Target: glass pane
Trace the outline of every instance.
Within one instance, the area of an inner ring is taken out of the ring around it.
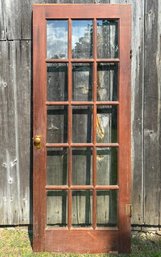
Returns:
[[[50,59],[67,58],[68,42],[68,21],[64,20],[48,20],[47,23],[47,58]]]
[[[56,63],[50,64],[48,62],[47,67],[47,100],[50,101],[66,101],[68,97],[68,74],[67,64],[60,64]]]
[[[73,100],[78,101],[91,101],[92,99],[92,83],[93,85],[92,76],[92,65],[90,64],[73,64],[72,74],[72,78],[73,82],[72,81],[73,89]]]
[[[67,225],[67,215],[68,211],[67,202],[68,204],[67,197],[67,192],[65,191],[48,191],[47,194],[47,225],[49,226],[62,227]]]
[[[92,149],[90,148],[78,148],[72,150],[72,164],[73,162],[72,169],[72,174],[73,184],[78,185],[87,185],[91,184],[92,178]]]
[[[118,85],[118,66],[114,64],[100,63],[98,63],[97,70],[97,101],[116,101],[118,98],[118,89],[117,91]]]
[[[91,142],[92,132],[92,107],[86,106],[74,106],[73,109],[73,123],[72,121],[73,127],[73,142],[76,143],[89,143]]]
[[[97,148],[97,163],[96,161],[97,167],[97,184],[100,185],[113,185],[117,184],[117,148]]]
[[[73,191],[72,194],[72,225],[75,226],[80,227],[84,227],[91,226],[92,220],[92,192],[88,190],[84,191]]]
[[[115,106],[100,106],[98,107],[97,108],[97,119],[96,128],[97,138],[96,136],[97,143],[112,143],[117,142],[117,107]]]
[[[90,58],[92,57],[93,45],[93,21],[91,20],[73,20],[72,23],[72,57],[75,58]]]
[[[110,226],[116,226],[117,224],[117,191],[115,190],[111,190],[107,191],[97,191],[97,226],[103,226],[101,227]]]
[[[60,143],[67,142],[67,106],[49,106],[47,112],[47,142],[50,143]]]
[[[47,149],[47,184],[50,185],[66,185],[67,183],[67,173],[68,155],[68,150],[65,148],[56,148],[54,149],[51,148]]]
[[[100,58],[117,58],[118,56],[118,22],[117,20],[113,21],[111,20],[104,19],[100,20],[97,20],[97,57]]]

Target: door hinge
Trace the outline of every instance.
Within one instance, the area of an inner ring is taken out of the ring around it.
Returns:
[[[133,54],[132,50],[130,50],[130,59],[132,59],[132,54]]]
[[[132,215],[132,204],[126,204],[126,215],[130,217],[131,219]]]

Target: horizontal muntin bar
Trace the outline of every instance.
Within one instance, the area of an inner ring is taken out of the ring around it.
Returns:
[[[81,59],[46,59],[46,63],[66,63],[70,62],[75,63],[93,63],[95,61],[99,63],[119,63],[120,61],[120,59],[118,58],[111,58],[97,59],[99,58],[95,59],[94,58],[88,59],[83,59],[79,58]]]
[[[101,63],[119,63],[120,61],[120,59],[118,58],[107,58],[109,59],[103,58],[105,59],[96,59],[96,62]]]
[[[69,147],[69,144],[67,143],[46,143],[46,147],[49,148],[56,148]]]
[[[119,186],[117,185],[95,185],[97,186],[89,185],[73,185],[69,187],[70,186],[64,185],[46,185],[45,188],[47,191],[54,190],[71,190],[75,191],[82,190],[100,190],[98,191],[104,190],[102,191],[107,190],[119,190]]]
[[[46,101],[46,105],[48,106],[59,105],[57,106],[62,105],[68,105],[70,104],[74,106],[75,105],[95,105],[93,104],[100,105],[119,105],[119,101],[95,101],[97,102],[91,101],[70,101],[72,102],[66,101]]]
[[[72,148],[77,147],[77,148],[82,147],[98,147],[102,148],[105,147],[103,148],[108,147],[119,147],[119,144],[117,143],[102,143],[104,144],[98,143],[95,144],[91,143],[74,143],[70,144],[66,143],[46,143],[46,147],[49,148],[54,148],[69,147],[74,147]]]
[[[94,146],[102,148],[105,147],[119,147],[119,144],[117,143],[106,143],[102,144],[100,143],[96,143],[96,145]]]
[[[46,63],[68,63],[69,62],[68,59],[46,59]]]

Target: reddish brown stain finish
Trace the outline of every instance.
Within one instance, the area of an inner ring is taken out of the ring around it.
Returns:
[[[33,12],[33,106],[34,118],[33,122],[34,126],[33,132],[33,136],[41,135],[41,149],[34,148],[34,160],[33,164],[34,168],[33,184],[34,192],[34,206],[33,217],[34,227],[33,250],[38,251],[71,252],[84,253],[104,253],[112,251],[126,252],[130,252],[130,218],[126,207],[130,204],[131,186],[131,150],[130,137],[131,133],[130,128],[130,76],[131,14],[131,5],[111,5],[113,4],[85,5],[50,5],[33,5]],[[46,19],[68,19],[68,59],[63,60],[57,59],[46,59]],[[97,52],[96,19],[104,19],[119,20],[119,58],[110,59],[97,59]],[[93,59],[72,59],[72,48],[71,44],[72,34],[71,19],[93,19],[94,28],[93,39]],[[52,185],[46,185],[46,149],[51,147],[55,148],[68,147],[69,151],[68,166],[68,185],[64,186]],[[119,69],[119,97],[118,101],[97,101],[97,62],[114,63],[118,63]],[[52,102],[47,101],[46,92],[47,84],[46,63],[61,63],[68,63],[68,101]],[[118,151],[118,185],[97,185],[96,176],[96,151],[97,147],[117,147]],[[46,193],[50,190],[67,190],[68,194],[68,223],[66,228],[46,228]],[[118,143],[108,143],[104,144],[96,142],[97,108],[100,105],[113,105],[118,106]],[[68,143],[46,143],[47,107],[53,105],[66,105],[68,108]],[[72,101],[72,63],[93,63],[93,100],[89,102],[77,101]],[[110,227],[102,227],[100,228],[96,226],[97,216],[96,210],[97,190],[118,190],[118,226],[114,228]],[[93,168],[92,185],[72,185],[72,147],[93,147]],[[91,143],[72,143],[72,105],[93,105],[93,130]],[[72,190],[92,190],[93,197],[92,218],[92,224],[91,228],[72,228]]]
[[[46,230],[46,247],[45,247],[47,251],[62,252],[71,252],[71,253],[76,251],[79,253],[105,253],[113,251],[117,251],[118,245],[118,232],[116,231],[109,231],[101,230],[99,231],[90,229],[82,230],[84,229],[81,229],[77,230],[69,230],[71,231],[63,230],[64,231],[56,230],[50,231]]]

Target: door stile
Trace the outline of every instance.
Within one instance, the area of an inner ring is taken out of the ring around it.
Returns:
[[[119,232],[120,236],[119,247],[119,252],[130,252],[130,248],[131,242],[130,233],[131,229],[130,222],[130,218],[127,213],[127,205],[130,204],[131,186],[131,182],[130,178],[131,176],[130,172],[131,168],[131,138],[130,115],[131,111],[130,90],[130,56],[131,34],[131,9],[129,5],[127,10],[122,10],[121,15],[119,22],[119,43],[120,49],[119,53],[120,57],[119,85],[119,132],[119,166],[119,211]]]
[[[46,176],[46,139],[46,85],[46,65],[45,61],[46,57],[46,26],[45,21],[44,8],[38,8],[34,6],[33,9],[34,10],[33,15],[33,75],[34,84],[33,91],[33,139],[36,135],[40,136],[41,144],[39,150],[33,145],[33,155],[34,153],[33,162],[33,204],[33,230],[34,234],[33,243],[33,247],[34,251],[44,251],[45,233],[46,209],[46,194],[45,190]],[[39,48],[42,51],[38,51]]]

